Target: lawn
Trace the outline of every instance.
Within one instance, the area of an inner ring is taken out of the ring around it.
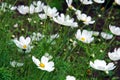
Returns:
[[[85,0],[73,0],[43,0],[39,1],[27,0],[0,0],[0,80],[120,80],[120,22],[120,2],[116,0],[106,0],[103,2],[101,2],[105,0],[86,0],[89,2],[84,2]]]

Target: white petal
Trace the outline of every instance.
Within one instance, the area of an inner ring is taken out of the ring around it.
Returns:
[[[13,40],[13,41],[16,45],[17,47],[22,48],[22,46],[21,42],[20,42],[16,39]]]
[[[73,4],[72,3],[72,0],[69,0],[69,5]]]
[[[31,4],[30,7],[30,14],[33,14],[35,12],[35,8],[33,4]]]
[[[46,66],[46,70],[49,72],[53,71],[55,68],[54,67],[54,63],[55,62],[51,61],[47,63]]]
[[[37,57],[32,56],[32,59],[34,63],[35,63],[38,67],[40,63],[39,59],[35,58]]]
[[[93,62],[91,61],[90,60],[90,65],[91,67],[96,69]]]
[[[27,37],[26,40],[26,45],[29,45],[31,41],[30,37]]]
[[[91,1],[93,0],[80,0],[81,3],[87,5],[94,3]]]
[[[25,38],[22,36],[19,38],[19,41],[23,44],[27,43],[26,42]]]
[[[115,61],[120,60],[120,56],[119,47],[117,50],[115,47],[114,52],[111,53],[111,52],[108,53],[108,57],[112,60]]]
[[[18,64],[16,66],[20,67],[24,65],[24,63],[17,63]]]
[[[104,3],[106,1],[104,0],[94,0],[94,2],[99,3]]]
[[[107,66],[108,71],[109,70],[113,70],[116,66],[114,66],[114,63],[109,63]]]
[[[45,56],[42,56],[41,61],[41,62],[45,64],[48,63],[49,60],[50,59]]]
[[[67,77],[66,75],[66,80],[75,80],[77,79],[73,76],[68,75]]]
[[[103,32],[101,32],[101,36],[105,39],[112,39],[113,35]]]
[[[120,5],[120,0],[115,0],[115,3],[119,5]]]
[[[120,36],[120,28],[115,26],[109,25],[110,31],[114,34],[118,36]]]
[[[78,40],[81,38],[81,31],[82,30],[78,29],[76,35],[75,35]]]
[[[47,15],[45,14],[39,14],[40,19],[47,19]]]

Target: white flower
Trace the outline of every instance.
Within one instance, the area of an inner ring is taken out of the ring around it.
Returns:
[[[20,5],[20,7],[19,5],[17,9],[19,12],[20,13],[24,15],[28,13],[29,13],[29,7],[28,6]]]
[[[76,35],[75,33],[76,38],[84,43],[91,43],[94,39],[94,37],[92,37],[93,33],[91,31],[83,30],[82,33],[80,29],[78,29]]]
[[[43,35],[42,34],[38,32],[38,33],[33,32],[33,35],[31,37],[32,41],[39,41],[45,36]]]
[[[7,3],[2,1],[2,3],[0,0],[0,11],[1,9],[4,13],[5,12],[9,10],[12,10],[13,9],[14,11],[15,7],[13,8],[11,7],[13,6]]]
[[[33,20],[31,18],[27,18],[28,22],[31,22]]]
[[[29,45],[31,44],[31,40],[30,37],[27,37],[26,39],[22,36],[18,39],[20,40],[14,39],[13,41],[16,45],[19,49],[20,47],[19,51],[23,51],[22,50],[27,52],[25,53],[32,51],[30,50],[34,47]]]
[[[18,8],[15,6],[13,6],[9,9],[12,10],[16,10]]]
[[[92,32],[94,36],[98,36],[99,34],[99,32],[97,31],[92,31]]]
[[[57,9],[55,8],[56,7],[52,8],[49,6],[44,6],[43,9],[46,15],[50,17],[50,18],[54,17],[58,15]]]
[[[56,44],[56,43],[55,39],[58,38],[59,38],[59,34],[57,32],[56,34],[50,35],[50,37],[47,41],[47,43],[51,43],[52,45]]]
[[[69,15],[65,16],[64,14],[60,14],[60,16],[54,17],[53,16],[53,20],[57,23],[65,26],[78,27],[78,25],[76,21],[75,23],[73,18],[72,17],[71,19]]]
[[[73,76],[68,75],[67,77],[66,75],[66,80],[75,80],[77,79]]]
[[[100,32],[96,31],[90,31],[92,32],[94,36],[98,36]]]
[[[29,8],[29,13],[31,14],[35,13],[35,8],[33,4],[31,4]]]
[[[118,36],[120,36],[120,28],[115,26],[109,25],[109,28],[112,33]]]
[[[99,14],[98,13],[98,17],[101,17],[103,15]]]
[[[18,23],[17,23],[13,25],[15,29],[16,28],[18,27]]]
[[[106,71],[104,72],[108,73],[108,71],[113,70],[116,66],[115,67],[114,63],[110,62],[112,63],[108,63],[108,66],[104,60],[100,60],[96,59],[93,64],[92,60],[91,62],[90,60],[90,66],[95,69],[97,70]]]
[[[82,20],[84,24],[89,25],[90,24],[92,24],[96,21],[92,21],[92,20],[91,16],[87,16],[86,14],[81,14],[80,19],[81,20]]]
[[[101,32],[101,34],[102,38],[107,39],[105,40],[111,39],[114,37],[112,36],[114,35],[110,34],[104,32]]]
[[[18,6],[17,11],[18,9],[19,13],[23,14],[24,15],[28,13],[33,14],[34,13],[38,13],[42,11],[44,6],[44,5],[41,1],[35,2],[34,0],[33,5],[32,3],[29,7],[27,6],[23,6],[25,5]]]
[[[99,3],[104,3],[106,1],[104,0],[94,0],[94,2]]]
[[[92,21],[92,19],[89,15],[88,17],[86,14],[83,13],[83,15],[80,10],[77,10],[76,13],[77,19],[83,21],[83,23],[87,25],[92,24],[96,21]]]
[[[0,6],[0,11],[1,9],[4,13],[5,12],[8,5],[6,4],[8,3],[2,2]]]
[[[50,72],[54,70],[55,69],[54,66],[54,62],[52,61],[48,61],[50,60],[48,55],[46,56],[42,56],[41,61],[38,60],[40,59],[35,58],[37,57],[32,56],[32,59],[35,64],[36,64],[39,69],[44,70]]]
[[[47,15],[45,14],[39,14],[40,19],[41,19],[44,20],[42,19],[47,19]]]
[[[90,55],[94,58],[95,56],[94,52],[93,54]]]
[[[80,10],[76,10],[75,14],[76,14],[77,17],[80,21],[80,18],[79,18],[81,15],[82,14]]]
[[[77,43],[76,41],[73,41],[73,46],[76,47]]]
[[[52,40],[56,38],[59,38],[59,34],[57,33],[50,36],[51,41]]]
[[[21,63],[17,62],[14,60],[15,61],[11,61],[10,64],[12,67],[20,67],[24,65],[24,63]]]
[[[49,60],[53,58],[50,54],[49,56],[49,53],[45,53],[44,56],[46,56]]]
[[[33,5],[37,7],[35,7],[35,12],[38,13],[42,11],[44,6],[44,5],[45,4],[40,1],[36,1],[38,2],[33,1]]]
[[[93,1],[91,0],[80,0],[81,3],[85,5],[88,5],[93,3]]]
[[[120,60],[120,48],[116,49],[115,47],[114,52],[108,52],[108,55],[111,60],[115,61]]]
[[[80,10],[76,10],[76,12],[75,13],[78,20],[82,20],[80,18],[82,13],[81,12]]]
[[[21,53],[30,53],[32,48],[34,47],[32,46],[27,46],[29,47],[25,50],[26,49],[22,49],[18,48],[18,51]]]
[[[21,48],[22,49],[27,49],[27,48],[30,44],[31,39],[29,38],[31,37],[27,37],[26,40],[22,35],[19,39],[19,41],[16,39],[13,40],[17,47]]]
[[[73,0],[66,0],[66,2],[69,8],[73,10],[76,10],[72,5]]]
[[[120,0],[115,0],[115,3],[119,5],[120,5]]]

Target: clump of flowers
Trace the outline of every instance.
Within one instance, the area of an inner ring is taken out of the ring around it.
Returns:
[[[6,12],[7,11],[16,9],[16,7],[14,7],[11,5],[5,2],[1,2],[0,7],[0,11]]]
[[[69,15],[65,16],[64,14],[60,14],[60,16],[54,17],[53,18],[54,21],[59,24],[66,26],[74,27],[78,27],[78,25],[76,21],[75,23],[73,18],[72,17],[71,19]]]
[[[28,14],[38,13],[43,11],[44,3],[43,3],[40,1],[35,2],[34,0],[33,4],[29,5],[31,6],[19,5],[17,8],[18,12],[23,15],[27,14],[30,13]]]
[[[33,32],[33,34],[29,37],[20,36],[18,39],[16,38],[12,40],[15,44],[20,52],[25,53],[30,53],[33,47],[32,45],[34,44],[34,43],[38,45],[36,47],[42,49],[39,51],[41,51],[38,55],[46,50],[50,50],[53,51],[56,56],[55,60],[60,59],[62,54],[60,53],[64,53],[63,56],[65,55],[64,59],[69,61],[73,61],[74,60],[76,56],[75,57],[70,54],[70,57],[68,53],[73,52],[78,53],[82,52],[79,49],[82,49],[86,55],[92,57],[90,58],[94,58],[98,56],[93,52],[97,51],[104,54],[104,50],[110,47],[105,45],[109,45],[110,45],[114,39],[112,33],[113,34],[117,36],[116,38],[120,36],[120,27],[109,25],[109,28],[112,34],[110,34],[106,32],[103,32],[104,28],[99,31],[93,31],[100,26],[97,26],[99,19],[104,19],[104,14],[103,12],[99,13],[94,12],[99,10],[97,9],[107,9],[106,7],[102,6],[100,8],[98,7],[93,8],[94,6],[90,6],[91,5],[89,4],[97,3],[95,6],[100,4],[105,3],[105,0],[78,0],[82,3],[81,4],[79,8],[81,9],[81,6],[88,5],[86,8],[85,6],[85,12],[83,7],[82,11],[76,8],[72,5],[73,0],[66,0],[67,9],[71,9],[72,10],[67,10],[64,14],[61,10],[60,13],[58,8],[57,10],[57,6],[55,7],[51,7],[50,5],[46,5],[40,1],[33,1],[29,6],[25,5],[11,6],[13,5],[7,5],[7,3],[3,3],[0,7],[0,11],[2,10],[4,13],[9,7],[9,10],[17,10],[17,12],[23,15],[24,15],[20,20],[25,18],[29,21],[27,21],[28,23],[24,26],[27,26],[27,30],[31,30],[30,28],[37,29],[39,29],[34,31],[39,31],[43,33],[44,34],[42,34],[38,32]],[[32,60],[35,65],[36,65],[38,69],[49,72],[55,71],[55,73],[59,71],[60,70],[59,68],[55,70],[55,65],[54,61],[52,60],[52,56],[47,53],[46,54],[42,56],[40,60],[36,57],[32,55],[31,54],[24,57],[24,58],[32,56]],[[108,63],[104,60],[95,59],[94,62],[90,61],[89,66],[97,70],[106,72],[107,73],[112,70],[116,68],[115,64],[112,62]],[[120,48],[115,48],[113,52],[108,52],[108,56],[112,61],[116,61],[120,60]],[[23,31],[27,35],[32,33],[28,31],[27,32],[25,27],[24,29],[23,26],[25,21],[23,20],[21,21],[16,22],[16,24],[11,23],[13,26],[15,30],[16,28],[15,32],[21,28],[22,31],[20,33]],[[21,67],[24,65],[24,61],[23,63],[18,62],[14,60],[15,61],[10,61],[10,65],[13,67]],[[110,15],[111,12],[110,12],[105,21],[109,22],[116,17]],[[67,74],[66,79],[64,76],[64,79],[69,80],[76,80],[76,77],[68,75]],[[77,41],[78,42],[86,43],[86,45],[83,44],[84,46],[78,49],[78,45]],[[58,24],[65,27],[53,28],[53,26],[59,25]],[[14,17],[12,14],[13,13],[12,11],[9,15],[14,18],[17,15],[21,16],[17,13]],[[114,2],[119,5],[120,5],[120,1],[119,0],[115,0]],[[11,24],[2,23],[4,24],[5,24],[5,29]],[[101,37],[105,39],[106,39],[106,42],[102,42]],[[91,12],[89,11],[89,7],[94,10]],[[67,27],[71,27],[70,30],[66,30],[69,28],[65,28]],[[31,24],[29,28],[28,28],[28,24]],[[16,37],[12,34],[12,38]],[[37,41],[41,41],[41,43],[38,43],[37,42]],[[73,38],[75,34],[75,41]],[[76,33],[73,32],[77,29]],[[116,44],[120,42],[118,40]],[[37,52],[37,50],[35,47],[35,51]],[[109,10],[106,11],[113,11],[108,9]],[[2,22],[5,20],[3,18]],[[33,27],[32,26],[35,25],[35,28]],[[54,35],[49,35],[47,34],[52,34]],[[108,40],[112,39],[110,42]],[[101,45],[103,47],[101,50]],[[23,55],[22,58],[21,57],[19,58],[23,59]],[[100,39],[95,39],[95,38],[99,38]],[[115,6],[117,5],[113,5],[111,6]],[[76,61],[74,62],[78,62],[80,61]],[[59,38],[56,40],[54,39]],[[108,44],[107,41],[110,43]],[[100,48],[99,50],[99,46],[100,45]],[[74,1],[74,2],[78,2],[76,1]],[[90,72],[89,69],[88,72]],[[0,14],[1,16],[1,11]],[[90,16],[87,15],[89,14]],[[30,17],[28,18],[25,17]],[[46,20],[49,19],[51,20]],[[75,22],[78,21],[80,22]],[[18,26],[19,23],[19,28]],[[75,30],[72,29],[74,28]],[[52,33],[57,33],[55,34]],[[56,55],[59,54],[61,55]],[[70,65],[65,65],[68,66]],[[88,12],[87,11],[88,8]]]
[[[21,67],[25,64],[23,63],[18,62],[14,60],[10,62],[10,65],[13,67]]]
[[[43,37],[44,39],[44,35],[42,35],[42,34],[38,32],[38,33],[33,32],[33,34],[31,36],[32,41],[40,41]]]
[[[50,6],[44,6],[43,9],[45,13],[48,17],[52,18],[58,15],[60,13],[58,13],[56,8],[55,7],[51,8]]]

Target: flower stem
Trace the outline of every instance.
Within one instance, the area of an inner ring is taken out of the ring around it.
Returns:
[[[44,80],[43,77],[45,76],[46,72],[43,72],[40,78],[40,80]]]

